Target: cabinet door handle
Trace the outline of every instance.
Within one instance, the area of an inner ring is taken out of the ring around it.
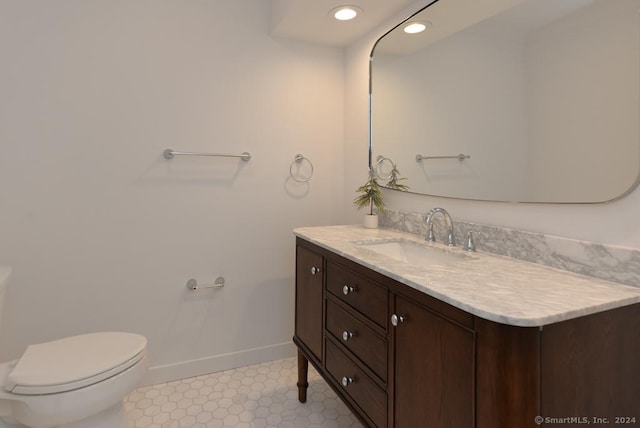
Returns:
[[[312,267],[311,268],[311,274],[314,275],[318,274],[321,271],[320,268],[314,266]]]
[[[391,323],[394,327],[398,327],[397,326],[405,321],[405,317],[394,314],[391,317]]]
[[[353,384],[354,380],[352,377],[344,376],[341,381],[343,387],[348,387],[352,382]]]
[[[344,332],[343,330],[342,337],[343,341],[346,342],[354,336],[354,334],[353,333],[346,330]]]
[[[350,294],[351,293],[355,292],[356,290],[353,286],[345,285],[344,286],[342,290],[344,295],[346,296]]]

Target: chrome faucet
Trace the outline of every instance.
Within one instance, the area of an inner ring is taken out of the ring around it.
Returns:
[[[433,208],[426,214],[425,221],[428,227],[428,230],[426,238],[429,242],[435,242],[436,240],[434,235],[433,226],[433,217],[439,213],[443,214],[446,222],[447,230],[447,246],[454,246],[455,244],[454,240],[453,223],[451,218],[449,214],[445,209],[441,208]]]

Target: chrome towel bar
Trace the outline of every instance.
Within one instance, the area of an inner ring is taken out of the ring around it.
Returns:
[[[214,284],[204,285],[198,285],[197,280],[192,278],[188,280],[186,284],[186,288],[193,291],[201,289],[209,289],[213,288],[218,289],[225,287],[225,281],[224,277],[217,277]]]
[[[465,159],[470,159],[471,156],[469,155],[464,154],[460,154],[452,156],[427,156],[419,154],[418,153],[415,157],[416,162],[421,162],[422,160],[437,159],[457,159],[461,161]]]
[[[250,152],[244,152],[240,154],[213,153],[193,152],[185,152],[175,151],[172,149],[167,149],[162,152],[165,159],[171,159],[175,156],[202,156],[223,157],[227,157],[240,158],[246,162],[250,160],[252,156]]]

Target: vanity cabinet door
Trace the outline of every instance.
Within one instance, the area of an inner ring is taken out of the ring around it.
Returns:
[[[322,256],[302,246],[297,246],[296,261],[296,289],[295,324],[295,335],[314,355],[318,361],[322,362],[323,330],[323,292],[324,260]]]
[[[392,320],[394,390],[392,406],[393,416],[393,426],[397,428],[436,427],[459,428],[472,428],[474,424],[474,379],[475,375],[474,338],[473,332],[401,297],[396,295],[394,316]]]

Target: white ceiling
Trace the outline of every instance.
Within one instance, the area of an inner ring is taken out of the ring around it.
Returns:
[[[270,14],[270,31],[275,35],[315,43],[341,47],[349,44],[373,29],[385,20],[397,13],[415,0],[269,0]],[[329,12],[333,9],[344,5],[351,5],[359,7],[364,12],[352,21],[336,21]]]

